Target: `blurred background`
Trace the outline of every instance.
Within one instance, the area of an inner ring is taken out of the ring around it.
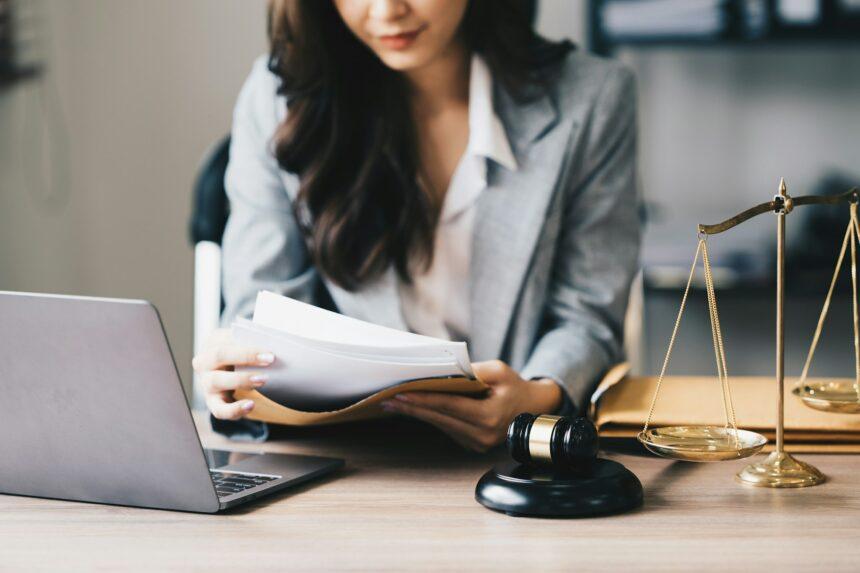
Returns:
[[[188,235],[192,188],[203,156],[229,130],[233,103],[254,58],[265,51],[265,0],[0,0],[0,289],[149,299],[159,307],[183,378],[190,384],[194,258]],[[637,74],[639,89],[641,178],[647,227],[643,256],[645,300],[640,342],[632,351],[638,371],[652,372],[659,367],[696,244],[696,223],[714,223],[772,197],[782,176],[792,195],[842,192],[860,181],[860,0],[540,0],[536,6],[536,26],[546,36],[571,38],[583,49],[624,60]],[[766,374],[773,371],[773,258],[776,218],[762,216],[710,241],[730,374]],[[797,374],[803,362],[847,219],[847,209],[807,206],[788,217],[787,372]],[[849,375],[853,369],[849,280],[843,277],[813,373]],[[713,373],[714,367],[704,294],[698,289],[690,303],[671,369],[676,373]]]

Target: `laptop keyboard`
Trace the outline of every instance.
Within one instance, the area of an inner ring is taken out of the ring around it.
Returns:
[[[234,495],[248,489],[263,485],[280,478],[276,476],[228,472],[221,471],[210,469],[210,474],[217,493],[218,497],[222,498]]]

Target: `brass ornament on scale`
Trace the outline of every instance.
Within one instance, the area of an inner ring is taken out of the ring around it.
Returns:
[[[860,323],[858,319],[856,245],[860,238],[857,209],[860,192],[856,188],[838,196],[808,196],[791,198],[786,191],[785,182],[781,179],[778,193],[772,201],[760,204],[716,225],[698,225],[699,242],[681,304],[644,427],[638,438],[647,449],[660,456],[687,461],[720,461],[747,457],[759,452],[767,441],[759,434],[737,428],[728,377],[707,245],[707,236],[724,232],[758,215],[771,212],[777,215],[776,324],[776,359],[777,409],[775,450],[762,461],[748,466],[735,476],[742,483],[756,486],[779,488],[813,486],[825,481],[823,474],[811,465],[797,460],[784,450],[784,280],[785,258],[785,219],[795,206],[851,203],[851,220],[843,242],[833,279],[830,286],[801,378],[793,393],[811,407],[832,412],[860,412]],[[725,413],[725,426],[679,426],[664,428],[649,428],[663,379],[668,366],[700,253],[702,257],[714,348]],[[849,242],[851,246],[855,361],[855,382],[849,387],[843,382],[807,383],[806,378],[826,317],[836,280]]]

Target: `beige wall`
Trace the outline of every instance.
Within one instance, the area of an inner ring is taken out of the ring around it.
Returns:
[[[50,74],[45,81],[0,92],[0,289],[70,293],[101,296],[146,298],[160,308],[185,383],[190,381],[192,298],[192,252],[186,240],[191,186],[201,156],[214,141],[229,130],[232,104],[254,57],[265,50],[265,0],[44,0],[48,37],[47,58]]]

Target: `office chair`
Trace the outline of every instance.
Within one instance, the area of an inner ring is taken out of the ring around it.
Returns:
[[[226,136],[218,142],[205,156],[193,188],[193,204],[189,230],[190,239],[194,247],[194,307],[193,346],[195,355],[200,351],[207,338],[219,325],[223,303],[221,293],[221,242],[229,211],[229,205],[224,185],[224,178],[229,158],[230,137]],[[192,394],[192,403],[195,408],[204,406],[201,392],[195,373]]]

